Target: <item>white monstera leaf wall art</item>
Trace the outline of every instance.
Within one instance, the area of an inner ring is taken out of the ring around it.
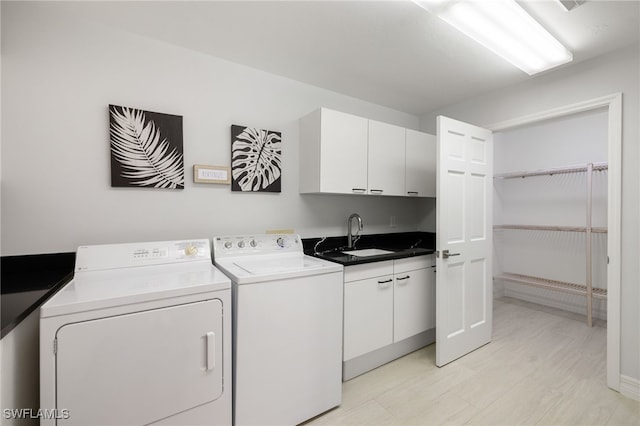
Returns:
[[[184,170],[182,116],[172,115],[113,105],[109,105],[110,121],[111,167],[112,187],[144,187],[170,189],[184,189]]]
[[[232,191],[255,192],[281,192],[282,148],[282,140],[280,132],[259,129],[235,125],[231,125],[232,167]]]

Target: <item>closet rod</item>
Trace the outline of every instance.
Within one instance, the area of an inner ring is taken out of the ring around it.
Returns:
[[[502,224],[504,225],[494,225],[494,230],[506,229],[521,230],[548,231],[580,232],[586,232],[586,227],[564,226],[529,225]],[[603,227],[592,227],[591,230],[592,233],[606,233],[608,232],[607,228]]]
[[[582,172],[588,171],[588,164],[583,166],[572,166],[557,168],[542,169],[530,171],[513,172],[494,175],[494,178],[501,179],[523,178],[526,177],[562,174]],[[600,163],[593,163],[593,171],[599,171],[608,170],[608,165],[605,161]]]

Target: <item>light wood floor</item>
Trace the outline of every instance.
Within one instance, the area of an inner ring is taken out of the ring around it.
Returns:
[[[606,387],[606,323],[597,321],[592,329],[587,327],[585,317],[508,298],[494,300],[493,338],[491,343],[442,368],[435,367],[435,345],[431,345],[349,381],[343,384],[343,402],[341,406],[310,421],[306,425],[441,425],[640,425],[640,403],[620,395]]]

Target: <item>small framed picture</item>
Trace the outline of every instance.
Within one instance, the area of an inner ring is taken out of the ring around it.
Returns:
[[[194,183],[204,183],[227,184],[231,184],[231,175],[229,167],[221,166],[195,165],[193,167]]]

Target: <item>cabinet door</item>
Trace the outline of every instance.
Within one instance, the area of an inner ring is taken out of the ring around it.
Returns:
[[[345,283],[344,300],[344,329],[343,362],[393,343],[393,275],[379,277]]]
[[[332,193],[366,193],[367,185],[367,151],[368,119],[322,108],[321,113],[320,181],[320,191]]]
[[[405,182],[405,128],[372,120],[369,120],[368,170],[368,188],[370,194],[387,195],[406,195],[404,190]]]
[[[406,195],[424,197],[436,197],[436,136],[406,128]]]
[[[435,327],[435,275],[432,267],[402,273],[394,275],[394,343]]]

